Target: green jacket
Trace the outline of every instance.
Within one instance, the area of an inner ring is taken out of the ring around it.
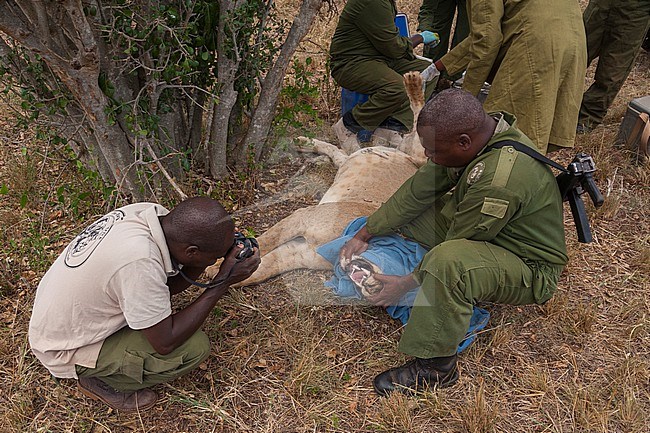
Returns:
[[[394,21],[397,11],[394,0],[349,0],[343,9],[330,46],[331,66],[334,71],[340,64],[356,60],[379,59],[414,59],[413,50],[410,38],[400,36]]]
[[[512,252],[528,263],[539,262],[543,265],[564,265],[568,261],[564,234],[562,202],[555,178],[549,167],[508,146],[500,149],[484,149],[460,174],[458,169],[447,168],[430,162],[426,164],[400,187],[393,196],[368,218],[367,229],[372,235],[381,235],[396,232],[420,215],[433,208],[434,203],[453,190],[441,213],[448,223],[446,240],[463,239],[490,242]],[[502,140],[514,140],[533,148],[534,144],[516,128],[514,116],[502,113],[510,128],[493,136],[486,146]]]
[[[467,0],[467,7],[470,26],[470,35],[440,59],[450,76],[466,69],[463,88],[474,95],[478,94],[484,82],[490,82],[492,86],[484,105],[486,111],[508,111],[517,116],[520,128],[536,145],[545,154],[549,143],[562,147],[573,147],[586,69],[586,38],[579,4],[574,0]]]

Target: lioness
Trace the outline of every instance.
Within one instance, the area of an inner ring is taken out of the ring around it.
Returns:
[[[412,131],[404,136],[397,148],[378,146],[359,149],[348,155],[334,145],[318,140],[301,139],[312,143],[315,152],[329,156],[338,169],[333,183],[317,205],[299,209],[270,228],[258,238],[261,251],[261,264],[253,275],[237,285],[242,286],[252,285],[289,271],[299,269],[330,270],[332,265],[315,252],[317,247],[340,236],[347,224],[356,217],[369,215],[393,194],[401,184],[417,171],[426,161],[415,126]],[[415,119],[424,105],[423,80],[419,72],[411,72],[404,75],[405,84]],[[219,270],[216,266],[205,270],[210,279]]]

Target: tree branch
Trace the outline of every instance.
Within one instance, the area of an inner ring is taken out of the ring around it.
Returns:
[[[287,68],[300,42],[309,31],[319,10],[326,1],[320,0],[306,0],[302,2],[301,7],[293,22],[289,33],[273,66],[265,77],[257,106],[254,113],[246,138],[244,142],[253,148],[256,161],[260,159],[264,147],[264,143],[269,133],[275,111],[275,106],[282,87],[282,81],[286,73]],[[246,156],[246,151],[240,155],[240,159]]]

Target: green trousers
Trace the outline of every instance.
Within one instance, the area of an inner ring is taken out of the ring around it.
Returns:
[[[432,248],[426,255],[415,272],[421,285],[399,344],[399,351],[420,358],[450,356],[456,352],[469,327],[474,305],[482,301],[518,305],[543,303],[552,297],[563,266],[529,261],[516,255],[510,251],[489,242],[475,241],[464,239],[444,240],[450,222],[439,213],[445,201],[441,200],[431,210],[426,212],[400,231],[406,236]]]
[[[650,0],[591,0],[585,11],[583,16],[587,38],[588,64],[598,57],[598,63],[595,73],[594,82],[584,94],[580,110],[578,123],[593,126],[601,123],[632,68],[637,54],[650,25]]]
[[[88,368],[77,365],[76,370],[78,377],[97,377],[118,391],[128,392],[151,387],[157,384],[168,382],[181,376],[196,368],[210,353],[209,339],[202,331],[198,331],[182,345],[171,353],[166,355],[157,354],[142,332],[125,327],[104,341],[95,368]]]
[[[404,87],[403,76],[406,72],[423,70],[431,64],[422,60],[408,60],[400,59],[387,61],[380,59],[359,59],[342,64],[332,71],[332,76],[339,85],[349,90],[369,95],[369,99],[364,103],[356,105],[352,110],[352,114],[357,122],[366,130],[373,131],[388,117],[392,117],[399,121],[410,130],[413,126],[413,114],[410,108],[410,103]],[[425,94],[427,98],[433,93],[437,81],[433,80],[427,84]]]
[[[451,40],[451,49],[455,46],[469,35],[469,26],[466,7],[465,0],[424,0],[420,8],[418,15],[418,31],[422,31],[427,30],[438,33],[440,37],[440,43],[434,47],[425,46],[423,53],[425,57],[431,58],[435,61],[445,55],[450,48],[450,38]],[[453,39],[451,36],[453,21],[457,9],[458,13],[455,29],[453,33]]]

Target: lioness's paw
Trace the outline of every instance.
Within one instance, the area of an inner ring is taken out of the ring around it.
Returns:
[[[423,82],[420,72],[416,71],[411,71],[404,74],[404,83],[407,94],[411,102],[411,104],[417,107],[420,107],[424,105],[424,101]]]

